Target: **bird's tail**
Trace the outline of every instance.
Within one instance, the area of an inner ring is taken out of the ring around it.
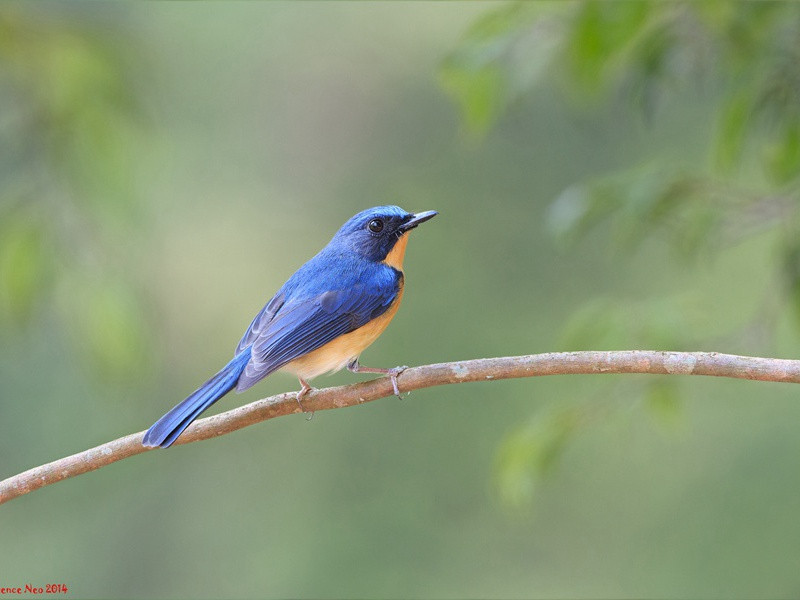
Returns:
[[[184,400],[173,408],[156,422],[145,434],[142,442],[144,446],[151,447],[160,446],[165,448],[170,446],[191,423],[205,410],[234,387],[250,358],[251,353],[249,348],[236,356],[220,371]]]

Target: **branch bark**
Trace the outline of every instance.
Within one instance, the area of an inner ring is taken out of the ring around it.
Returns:
[[[701,375],[777,382],[800,383],[800,360],[776,359],[701,352],[627,351],[584,351],[482,359],[426,365],[407,369],[397,379],[402,392],[448,384],[550,375],[575,374],[614,374],[631,373],[673,375]],[[31,469],[0,482],[0,505],[42,487],[91,471],[131,456],[153,450],[141,446],[142,431]],[[177,445],[213,438],[276,417],[300,412],[294,391],[267,398],[197,421],[185,431],[177,441]],[[392,386],[389,378],[381,378],[351,385],[314,390],[304,398],[303,405],[309,412],[352,406],[393,395]]]

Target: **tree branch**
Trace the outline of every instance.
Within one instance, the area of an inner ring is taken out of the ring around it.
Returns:
[[[778,382],[800,383],[800,360],[776,359],[701,352],[623,351],[585,351],[483,359],[427,365],[407,369],[398,378],[400,390],[407,391],[447,384],[562,374],[636,373],[670,375],[701,375]],[[131,456],[153,450],[140,445],[144,432],[139,432],[34,468],[0,482],[0,504],[40,488],[96,469]],[[176,445],[212,438],[279,416],[300,412],[295,391],[270,397],[197,421],[178,438]],[[304,398],[303,405],[308,410],[315,411],[352,406],[392,395],[392,385],[388,378],[382,378],[346,386],[314,390]]]

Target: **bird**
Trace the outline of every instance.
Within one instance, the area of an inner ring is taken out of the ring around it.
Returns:
[[[312,388],[307,381],[323,374],[346,368],[352,372],[380,373],[390,377],[395,395],[400,396],[396,377],[407,367],[382,368],[366,367],[359,364],[359,356],[386,328],[398,310],[404,291],[403,261],[410,231],[439,214],[432,210],[412,214],[394,205],[375,207],[359,212],[344,223],[327,245],[293,274],[255,317],[236,347],[233,359],[189,396],[174,407],[149,428],[143,437],[142,444],[147,447],[169,447],[198,416],[232,389],[242,392],[279,369],[296,375],[301,386],[296,398],[303,410],[302,399]]]

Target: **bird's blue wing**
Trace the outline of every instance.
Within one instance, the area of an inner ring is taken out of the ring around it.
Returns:
[[[238,355],[253,344],[264,332],[271,321],[285,302],[285,293],[283,287],[262,309],[253,320],[237,346],[234,355]]]
[[[250,333],[251,358],[238,382],[237,391],[245,390],[264,377],[295,359],[315,350],[340,336],[355,330],[382,314],[392,305],[399,292],[402,275],[392,269],[390,274],[385,272],[368,283],[358,283],[343,289],[329,290],[314,296],[295,301],[289,300],[283,303],[262,328],[251,326]],[[246,333],[243,343],[249,338]]]

